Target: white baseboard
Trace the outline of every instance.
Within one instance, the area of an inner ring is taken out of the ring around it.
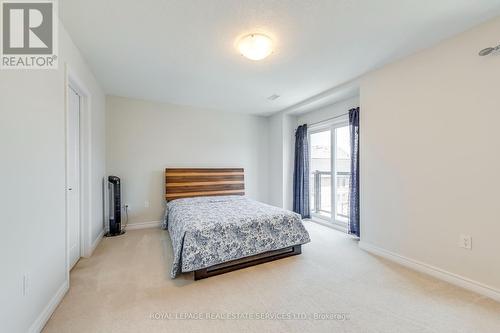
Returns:
[[[374,254],[392,261],[409,268],[432,276],[439,279],[463,288],[493,299],[500,302],[500,291],[492,287],[456,274],[416,260],[408,258],[368,243],[360,241],[358,246],[362,249]]]
[[[101,241],[104,236],[105,231],[103,229],[98,236],[94,242],[92,243],[90,248],[87,254],[87,257],[90,257]]]
[[[150,228],[160,228],[161,226],[161,221],[150,221],[146,222],[143,222],[131,223],[126,226],[126,230],[134,230]]]
[[[34,322],[29,329],[29,333],[38,333],[42,331],[45,325],[59,304],[62,300],[69,288],[69,282],[65,281],[40,314]]]

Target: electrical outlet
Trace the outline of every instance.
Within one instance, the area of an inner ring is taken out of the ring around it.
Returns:
[[[462,248],[470,250],[472,249],[472,239],[470,235],[460,235],[460,242],[459,246]]]
[[[150,206],[150,202],[149,201],[145,201],[144,203],[144,207],[147,208],[151,207]]]
[[[22,283],[22,296],[27,296],[29,291],[29,278],[27,273],[26,272],[23,276]]]

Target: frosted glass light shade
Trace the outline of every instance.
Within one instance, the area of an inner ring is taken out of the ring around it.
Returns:
[[[247,58],[256,61],[264,59],[272,53],[272,40],[268,36],[261,34],[251,34],[241,38],[238,44],[238,48],[241,54]]]

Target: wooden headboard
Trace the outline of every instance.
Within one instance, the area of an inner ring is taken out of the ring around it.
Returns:
[[[181,198],[185,198],[201,196],[239,195],[244,195],[244,168],[165,168],[165,175],[166,186],[165,197],[167,201]]]

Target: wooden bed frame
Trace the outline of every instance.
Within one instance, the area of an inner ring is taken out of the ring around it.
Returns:
[[[165,198],[167,202],[176,199],[203,196],[240,195],[245,195],[244,182],[244,168],[167,168],[165,171]],[[301,245],[297,245],[286,248],[271,251],[215,265],[202,269],[194,271],[194,279],[198,280],[240,269],[283,258],[300,254],[301,252]]]

